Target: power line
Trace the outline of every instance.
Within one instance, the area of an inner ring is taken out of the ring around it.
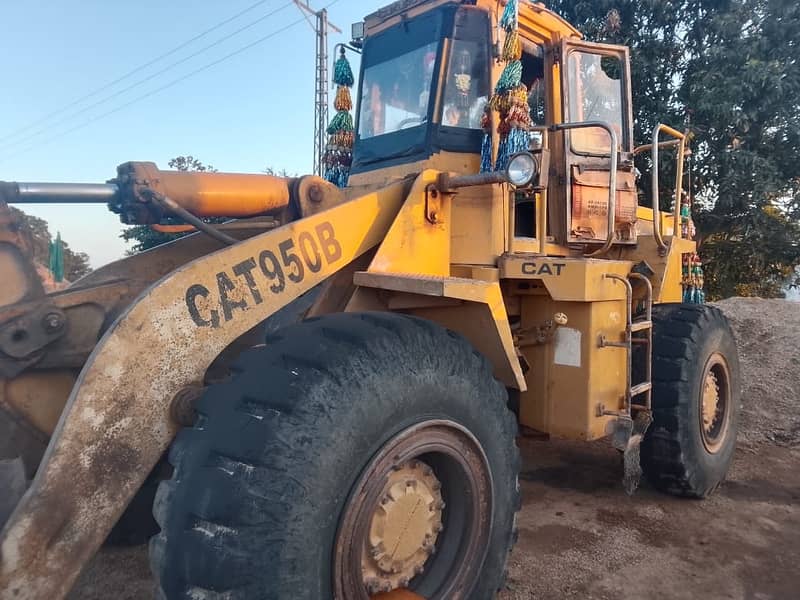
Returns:
[[[196,35],[170,50],[143,64],[132,69],[123,75],[113,80],[58,109],[49,113],[43,117],[0,138],[0,143],[10,139],[41,124],[79,104],[88,99],[93,97],[123,81],[136,73],[149,67],[167,57],[172,55],[212,32],[217,30],[254,9],[270,1],[271,0],[260,0],[234,15]]]
[[[23,144],[47,132],[53,128],[72,120],[77,117],[88,112],[96,107],[106,103],[145,83],[154,79],[178,66],[187,62],[201,54],[223,43],[233,37],[269,18],[292,5],[293,1],[289,1],[272,11],[213,42],[201,48],[188,56],[169,64],[163,68],[123,88],[56,121],[16,141],[13,145]],[[6,143],[6,147],[12,144]]]
[[[144,94],[137,97],[130,101],[102,114],[96,116],[76,126],[19,151],[0,158],[0,162],[16,157],[40,146],[48,144],[69,134],[86,127],[97,121],[112,115],[128,107],[176,85],[190,78],[252,48],[274,37],[303,22],[305,18],[301,18],[222,57]],[[333,0],[325,6],[326,10],[340,0]]]

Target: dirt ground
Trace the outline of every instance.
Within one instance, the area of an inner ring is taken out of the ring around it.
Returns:
[[[711,599],[774,600],[800,598],[800,393],[800,303],[737,299],[720,304],[733,321],[742,355],[744,385],[742,431],[733,467],[725,484],[710,499],[695,501],[667,497],[644,484],[632,498],[625,495],[621,485],[622,466],[619,454],[604,442],[589,444],[564,441],[519,440],[525,461],[521,478],[525,503],[519,516],[520,537],[510,559],[508,588],[497,600],[549,599],[574,597],[585,599]],[[81,577],[69,600],[142,599],[153,597],[145,548],[102,550]]]

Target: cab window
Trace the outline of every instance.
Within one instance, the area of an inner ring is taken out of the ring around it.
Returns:
[[[545,109],[545,84],[544,77],[545,67],[543,46],[531,44],[526,42],[523,46],[522,65],[522,81],[528,90],[528,102],[532,124],[538,126],[542,126],[547,124]]]
[[[573,50],[568,56],[569,84],[568,118],[570,122],[597,121],[607,122],[616,130],[619,142],[623,147],[627,147],[623,125],[625,112],[623,78],[623,65],[618,57]],[[570,131],[570,137],[573,152],[581,154],[608,155],[610,146],[609,137],[605,130],[598,128],[586,128]]]
[[[436,60],[438,43],[432,42],[413,50],[364,69],[361,102],[362,111],[359,126],[359,135],[362,140],[421,125],[426,122]]]
[[[479,129],[484,107],[489,98],[490,89],[486,51],[486,44],[482,42],[456,39],[453,42],[445,85],[443,109],[440,123],[444,126],[472,129]]]

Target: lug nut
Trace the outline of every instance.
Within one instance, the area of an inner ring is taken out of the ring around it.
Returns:
[[[53,312],[45,315],[42,321],[43,326],[45,330],[49,333],[54,333],[62,329],[64,324],[62,316],[58,313]]]

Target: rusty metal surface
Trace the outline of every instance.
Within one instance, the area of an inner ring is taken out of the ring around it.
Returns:
[[[83,366],[104,330],[138,295],[154,282],[184,264],[218,249],[221,244],[201,234],[186,237],[146,252],[122,259],[96,270],[64,290],[47,295],[43,293],[0,307],[0,349],[7,347],[8,351],[0,354],[0,373],[6,377],[12,377],[29,368],[45,369]],[[235,223],[236,227],[224,228],[238,239],[247,239],[275,226],[271,219],[268,224],[256,220]],[[52,315],[63,316],[63,328],[49,331],[44,327],[53,328]],[[22,342],[15,342],[14,337],[20,330],[25,332]],[[7,274],[7,269],[0,263],[0,273]]]
[[[206,368],[227,345],[284,305],[322,281],[379,242],[384,237],[404,198],[402,186],[391,186],[379,193],[374,193],[204,257],[180,268],[143,293],[107,331],[82,371],[31,488],[3,530],[0,539],[0,599],[62,598],[168,444],[176,431],[170,416],[170,401],[182,386],[201,381]]]
[[[0,305],[37,298],[44,295],[44,288],[33,263],[33,244],[30,230],[23,227],[7,204],[0,202],[0,271],[3,275],[3,284],[0,288]]]
[[[653,421],[652,414],[649,410],[640,410],[633,420],[630,434],[624,448],[623,455],[623,487],[628,495],[632,495],[638,487],[642,473],[640,461],[640,451],[641,443],[648,428]]]
[[[427,600],[423,597],[407,589],[399,589],[391,592],[382,592],[370,597],[370,600]]]
[[[708,360],[704,368],[700,393],[698,400],[701,439],[705,448],[709,453],[714,454],[720,450],[725,442],[730,429],[731,410],[730,405],[731,401],[730,372],[726,359],[719,353],[714,353]]]
[[[66,317],[62,311],[55,307],[44,304],[36,307],[15,319],[0,326],[0,351],[13,359],[24,358],[64,335]]]

